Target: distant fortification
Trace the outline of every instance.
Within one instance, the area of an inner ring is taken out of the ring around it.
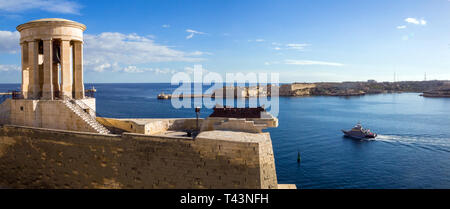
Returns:
[[[316,84],[306,83],[294,83],[292,84],[285,84],[280,86],[279,93],[280,96],[306,96],[311,95],[312,89],[316,88]]]

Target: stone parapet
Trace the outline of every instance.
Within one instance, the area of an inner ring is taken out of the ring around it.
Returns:
[[[106,135],[90,133],[4,125],[0,130],[0,187],[5,188],[178,188],[182,189],[201,188],[268,189],[278,189],[271,142],[269,133],[257,134],[222,131],[203,132],[195,140],[182,137],[149,136],[140,134]]]
[[[7,100],[1,104],[0,111],[4,112],[6,122],[5,124],[34,127],[78,131],[99,133],[98,128],[101,124],[96,124],[95,117],[90,111],[91,106],[95,107],[95,98],[88,98],[90,99],[79,100],[78,102],[85,104],[86,107],[82,107],[77,104],[71,104],[68,107],[65,103],[70,102],[65,100],[37,100],[21,99]],[[70,107],[75,107],[76,109],[72,108]]]

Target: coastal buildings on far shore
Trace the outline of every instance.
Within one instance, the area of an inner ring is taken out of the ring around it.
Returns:
[[[374,80],[369,80],[366,82],[328,82],[306,83],[298,83],[274,85],[241,87],[243,86],[227,86],[214,90],[213,94],[207,95],[178,95],[178,97],[205,97],[220,98],[224,97],[233,98],[249,98],[279,96],[359,96],[367,94],[390,93],[413,92],[420,93],[425,92],[424,95],[428,95],[436,97],[440,96],[447,97],[445,92],[441,89],[450,89],[450,81],[442,81],[438,80],[426,81],[412,81],[390,82],[377,82]],[[175,95],[167,94],[159,94],[157,99],[170,99]]]

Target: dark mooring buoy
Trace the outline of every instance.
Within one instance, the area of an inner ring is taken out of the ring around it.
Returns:
[[[298,151],[297,163],[300,163],[301,161],[300,151],[299,153]]]

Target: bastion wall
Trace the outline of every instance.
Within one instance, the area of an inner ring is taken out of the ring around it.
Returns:
[[[47,128],[56,129],[76,131],[92,132],[96,132],[96,130],[69,108],[60,100],[29,100],[19,99],[15,100],[7,99],[0,106],[0,110],[2,118],[0,120],[0,124],[8,124],[22,126],[26,126]],[[85,99],[81,101],[88,106],[93,106],[95,109],[95,99]]]
[[[257,134],[227,131],[204,131],[194,139],[185,137],[168,137],[126,133],[119,135],[108,135],[83,132],[67,131],[7,125],[2,125],[0,129],[0,187],[5,188],[246,188],[251,189],[264,188],[278,188],[271,140],[269,133],[261,133]]]
[[[144,118],[136,119],[123,119],[113,118],[97,117],[96,120],[100,123],[105,126],[112,126],[131,133],[137,133],[141,134],[150,135],[159,134],[171,130],[179,131],[191,129],[196,129],[197,121],[195,118],[183,118],[161,119],[142,119]],[[201,127],[203,123],[204,119],[200,118],[198,120],[199,127]]]
[[[298,96],[309,95],[310,93],[310,89],[312,89],[316,87],[316,84],[306,83],[295,83],[291,84],[285,84],[280,86],[279,91],[279,95],[282,96]]]
[[[9,101],[10,100],[6,100],[6,102],[0,103],[0,124],[10,124],[10,123],[11,105]]]

